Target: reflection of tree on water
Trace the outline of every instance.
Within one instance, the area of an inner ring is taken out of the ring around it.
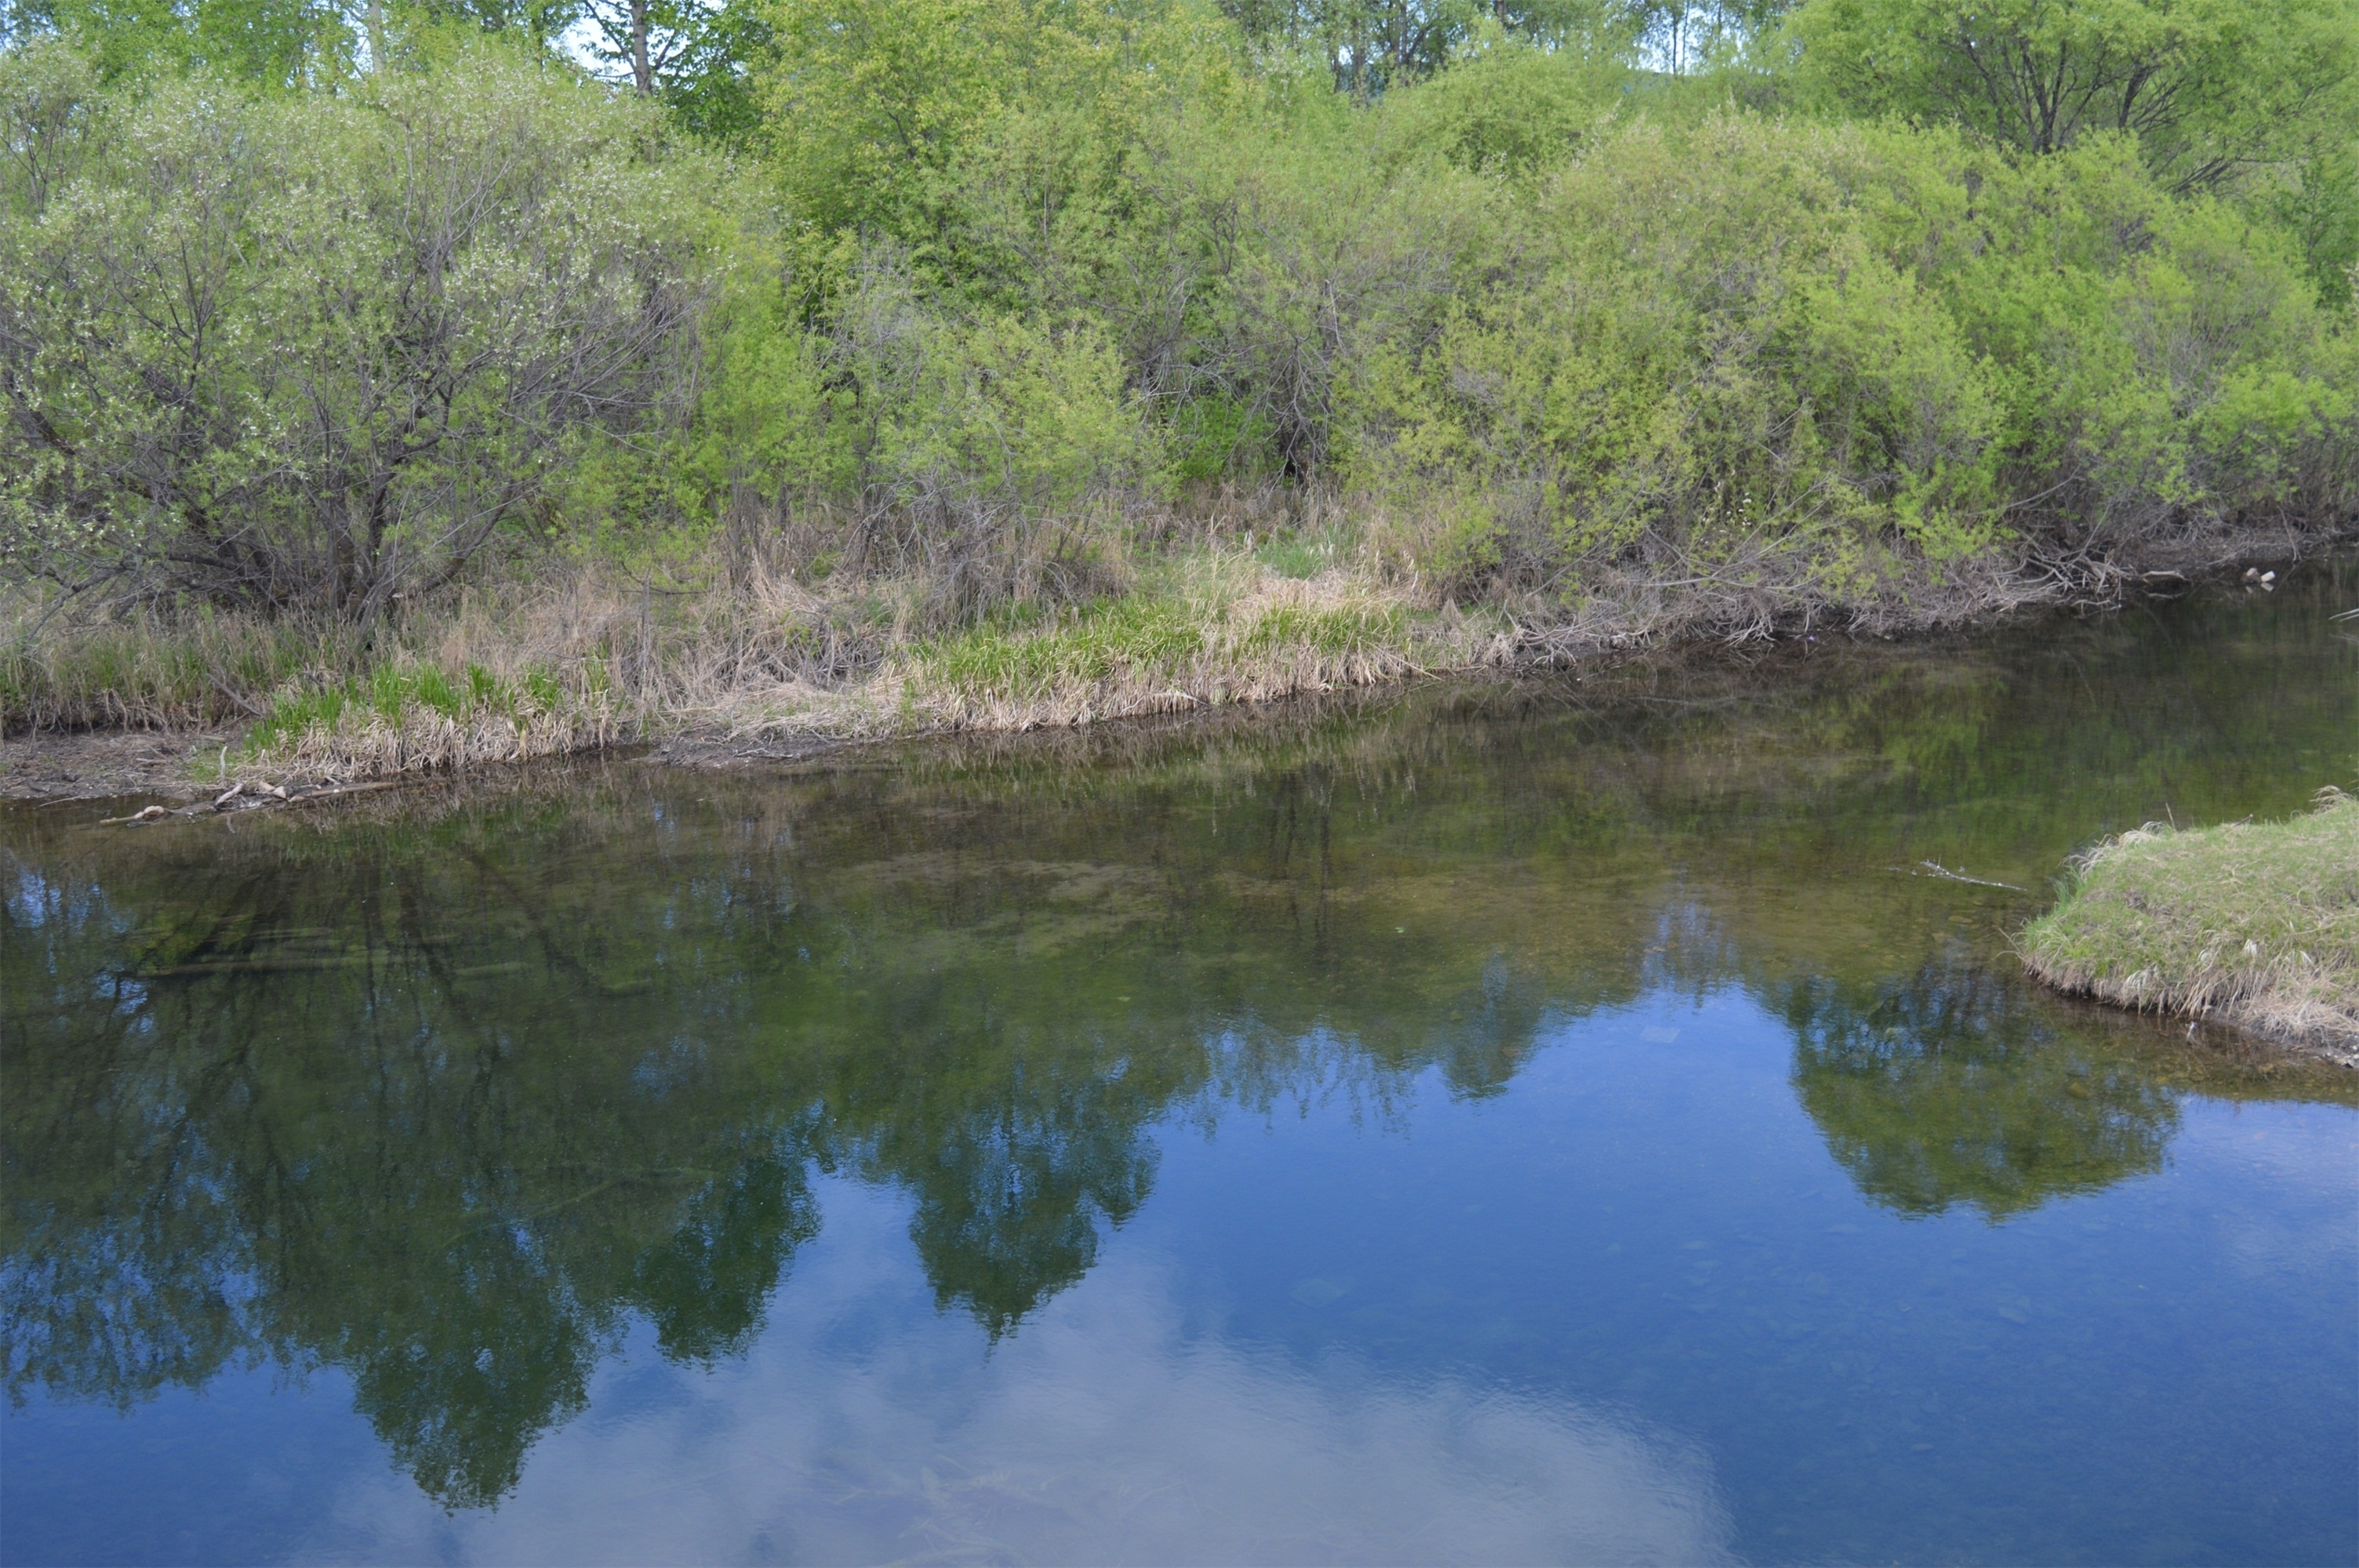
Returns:
[[[454,1507],[492,1501],[512,1486],[535,1436],[583,1403],[589,1376],[634,1311],[650,1319],[666,1355],[710,1358],[749,1340],[795,1247],[815,1226],[806,1183],[810,1127],[770,1108],[718,1104],[707,1081],[671,1098],[633,1072],[633,1022],[513,900],[493,900],[462,858],[375,852],[365,844],[292,868],[236,855],[157,868],[163,881],[76,897],[38,886],[9,914],[0,1000],[25,1026],[6,1039],[5,1334],[11,1395],[34,1388],[125,1406],[168,1385],[199,1386],[222,1368],[267,1359],[297,1371],[333,1366],[353,1379],[355,1403],[419,1486]]]
[[[1846,985],[1821,979],[1793,981],[1773,999],[1798,1036],[1793,1083],[1836,1157],[1868,1197],[1909,1216],[1930,1216],[1965,1203],[1995,1221],[2027,1211],[2052,1196],[2087,1192],[2160,1168],[2164,1149],[2178,1126],[2177,1097],[2133,1062],[2100,1053],[2045,1029],[2022,989],[1984,971],[1934,964],[1903,979],[1877,985]]]
[[[255,1279],[255,1345],[293,1366],[338,1365],[353,1379],[356,1405],[422,1489],[452,1507],[493,1502],[516,1484],[527,1449],[541,1432],[583,1408],[589,1376],[618,1338],[626,1312],[638,1311],[653,1323],[662,1352],[672,1360],[707,1361],[749,1344],[796,1246],[816,1231],[803,1154],[788,1133],[652,1216],[591,1212],[595,1199],[574,1204],[578,1216],[532,1216],[499,1206],[456,1237],[410,1233],[403,1220],[434,1194],[392,1193],[375,1209],[353,1206],[327,1219],[339,1233],[308,1238],[322,1253],[306,1267],[265,1270]]]
[[[976,1092],[940,1096],[924,1080],[906,1083],[899,1109],[877,1119],[862,1165],[880,1179],[906,1182],[918,1200],[911,1238],[940,1306],[965,1305],[995,1338],[1009,1331],[1043,1299],[1080,1280],[1096,1260],[1101,1221],[1118,1226],[1135,1214],[1151,1189],[1155,1158],[1142,1129],[1163,1111],[1174,1087],[1151,1071],[1124,1072],[1120,1061],[1102,1061],[1093,1040],[1028,1051],[999,1042],[976,1042],[973,1055],[1001,1058],[1006,1076]]]
[[[9,1387],[125,1403],[251,1360],[340,1368],[397,1463],[436,1498],[470,1507],[506,1494],[537,1435],[582,1407],[591,1374],[636,1316],[669,1358],[705,1362],[743,1350],[818,1218],[807,1181],[814,1163],[907,1191],[913,1244],[937,1294],[999,1336],[1093,1266],[1105,1229],[1137,1212],[1154,1179],[1153,1123],[1211,1097],[1256,1107],[1336,1082],[1375,1093],[1431,1066],[1461,1095],[1495,1093],[1527,1058],[1541,1019],[1635,997],[1658,917],[1617,893],[1553,909],[1568,958],[1548,978],[1454,903],[1455,883],[1395,879],[1371,898],[1302,795],[1272,790],[1268,858],[1242,874],[1212,847],[1167,839],[1152,876],[1013,834],[995,871],[788,860],[757,828],[651,838],[625,819],[597,825],[595,854],[565,842],[585,827],[517,806],[438,827],[135,860],[79,901],[51,888],[10,911],[3,1001],[34,1026],[7,1040],[5,1305]],[[2169,1130],[2168,1097],[2101,1076],[2094,1118],[2042,1105],[2056,1090],[2022,1026],[1963,979],[1930,975],[1887,995],[1795,990],[1803,1096],[1864,1186],[1916,1210],[1963,1197],[2007,1213],[2049,1190],[2149,1166]],[[1703,985],[1730,953],[1674,943]]]
[[[648,1314],[664,1354],[675,1360],[709,1364],[746,1349],[761,1326],[765,1303],[782,1277],[796,1249],[817,1233],[819,1217],[807,1185],[807,1164],[800,1148],[791,1141],[785,1147],[764,1152],[690,1198],[677,1230],[642,1254],[635,1265],[627,1300]]]
[[[625,821],[600,825],[598,854],[578,853],[580,824],[519,804],[440,826],[133,856],[74,896],[36,876],[6,914],[0,1000],[25,1026],[6,1037],[5,1325],[9,1389],[125,1404],[253,1362],[340,1370],[397,1464],[443,1503],[473,1507],[506,1494],[538,1435],[583,1407],[591,1374],[638,1317],[669,1358],[706,1362],[743,1350],[817,1218],[810,1167],[848,1170],[910,1195],[912,1242],[938,1296],[1000,1336],[1092,1267],[1104,1229],[1136,1213],[1154,1179],[1149,1125],[1224,1081],[1266,1086],[1332,1065],[1297,1051],[1327,1011],[1321,968],[1275,941],[1254,946],[1255,977],[1202,977],[1189,957],[1136,939],[1176,907],[1228,944],[1238,920],[1265,919],[1346,962],[1369,943],[1316,885],[1221,898],[1072,860],[1013,875],[849,877],[779,896],[813,871],[768,847],[651,838]],[[1375,1050],[1405,1076],[1439,1058],[1470,1088],[1505,1080],[1534,1014],[1493,975],[1461,1023],[1421,1040],[1429,974],[1456,961],[1430,954],[1379,987],[1346,986],[1400,1025]],[[1243,990],[1268,1015],[1244,1036],[1218,1022]],[[1038,882],[1070,862],[1091,897]]]
[[[1444,1000],[1427,1025],[1432,1056],[1453,1092],[1473,1099],[1500,1094],[1530,1055],[1536,1036],[1549,1007],[1546,996],[1534,985],[1518,979],[1503,959],[1495,955],[1484,965],[1478,984],[1453,1000]],[[1591,998],[1590,1006],[1605,999]]]
[[[1894,822],[1921,823],[1972,864],[2052,864],[2077,836],[2168,787],[2184,808],[2207,774],[2265,767],[2279,735],[2348,730],[2326,682],[2288,683],[2254,704],[2250,669],[2220,667],[2222,732],[2190,735],[2181,701],[2149,700],[2116,670],[2093,718],[2082,687],[1942,660],[1762,701],[1749,678],[1706,704],[1651,691],[1593,716],[1559,688],[1455,697],[1331,730],[1192,731],[1100,771],[1071,758],[929,778],[922,768],[660,784],[588,771],[576,786],[316,833],[284,819],[41,840],[0,913],[0,1310],[9,1389],[124,1404],[250,1362],[340,1369],[403,1466],[453,1506],[500,1497],[538,1434],[581,1405],[596,1363],[642,1318],[667,1357],[701,1363],[740,1352],[817,1223],[810,1171],[846,1171],[908,1195],[913,1244],[937,1296],[999,1336],[1083,1273],[1150,1191],[1158,1119],[1347,1090],[1380,1104],[1429,1067],[1462,1096],[1495,1093],[1523,1066],[1542,1018],[1625,1003],[1665,980],[1697,995],[1736,980],[1786,1011],[1798,1038],[1793,1082],[1837,1157],[1873,1198],[1915,1215],[1965,1202],[1996,1218],[2155,1166],[2174,1126],[2171,1097],[2133,1061],[2040,1033],[2035,1006],[1962,968],[1891,982],[1793,982],[1873,946],[1892,970],[1921,961],[1924,929],[1977,893],[1886,874]]]

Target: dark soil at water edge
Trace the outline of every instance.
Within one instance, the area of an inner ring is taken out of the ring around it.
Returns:
[[[183,803],[218,793],[228,783],[210,784],[206,775],[221,776],[228,752],[243,741],[242,732],[212,730],[51,730],[0,736],[0,798],[48,801],[95,800],[149,795]]]

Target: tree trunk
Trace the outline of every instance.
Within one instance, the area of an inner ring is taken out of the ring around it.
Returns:
[[[647,43],[647,0],[631,0],[630,14],[633,77],[636,91],[642,94],[652,94],[653,87]]]

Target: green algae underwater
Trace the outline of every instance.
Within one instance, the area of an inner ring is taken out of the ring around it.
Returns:
[[[11,1561],[881,1559],[919,1553],[999,1560],[2348,1560],[2359,1493],[2354,1076],[2045,993],[2009,949],[2075,849],[2144,822],[2284,814],[2359,768],[2359,650],[2334,614],[2359,595],[2350,561],[2299,573],[2276,593],[2221,591],[1919,645],[1810,643],[1753,657],[1639,661],[1550,681],[1449,685],[1213,720],[851,752],[777,771],[695,772],[598,758],[344,810],[99,829],[100,806],[0,815],[7,1463],[0,1508]]]

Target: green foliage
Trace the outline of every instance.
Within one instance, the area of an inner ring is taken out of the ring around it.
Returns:
[[[543,49],[573,8],[397,5],[290,54],[258,10],[241,56],[206,7],[297,0],[194,0],[142,22],[183,42],[116,59],[114,29],[18,9],[0,69],[2,351],[9,357],[5,546],[12,568],[69,585],[380,618],[493,557],[555,550],[611,559],[648,580],[742,579],[757,558],[810,580],[909,578],[918,630],[1117,590],[1132,573],[1138,520],[1243,481],[1276,493],[1361,492],[1385,562],[1426,591],[1562,608],[1632,574],[1835,603],[1927,598],[1968,571],[2202,548],[2264,515],[2332,532],[2359,495],[2359,348],[2345,313],[2359,242],[2352,16],[2324,0],[2021,0],[1964,12],[1932,0],[1809,0],[1780,27],[1776,5],[1238,4],[1219,14],[1173,0],[759,0],[592,8],[587,67],[638,92],[604,93],[479,31]],[[460,200],[504,137],[527,151],[488,206]],[[424,243],[387,216],[422,204],[481,216]]]
[[[664,102],[684,127],[715,144],[744,146],[759,126],[759,114],[750,69],[770,59],[773,39],[768,23],[752,8],[704,0],[574,0],[561,8],[578,20],[583,48],[605,75]]]
[[[317,90],[335,87],[352,75],[358,41],[342,7],[330,0],[0,0],[0,48],[62,38],[86,57],[102,78],[114,82],[163,70],[201,70],[272,88]]]
[[[2354,406],[2339,372],[2350,338],[2319,309],[2283,244],[2226,206],[2163,193],[2120,141],[2099,140],[2038,163],[2014,164],[1941,134],[1798,128],[1731,114],[1680,133],[1639,126],[1582,156],[1527,213],[1517,267],[1460,297],[1432,341],[1379,345],[1356,386],[1361,470],[1428,523],[1418,548],[1444,581],[1496,575],[1559,586],[1580,561],[1673,550],[1710,559],[1804,538],[1820,570],[1840,577],[1871,547],[1944,562],[2033,530],[2050,538],[2093,526],[2126,536],[2190,514],[2223,519],[2342,485]]]
[[[1391,96],[1385,104],[1386,152],[1397,160],[1425,150],[1437,153],[1460,168],[1527,180],[1552,174],[1570,159],[1622,103],[1634,73],[1617,60],[1588,58],[1572,51],[1542,49],[1520,39],[1497,37],[1418,91]]]
[[[2180,189],[2209,185],[2248,167],[2271,161],[2354,111],[2353,74],[2359,64],[2359,17],[2335,0],[1808,0],[1792,16],[1801,89],[1845,113],[1962,124],[1998,143],[2036,156],[2063,151],[2095,135],[2135,135],[2157,176]]]
[[[6,160],[0,167],[0,211],[14,225],[38,221],[53,193],[71,184],[109,139],[116,106],[100,91],[97,67],[88,56],[60,41],[41,38],[10,51],[0,64],[0,151]]]
[[[1120,362],[1091,323],[1055,329],[1016,314],[995,311],[951,319],[919,297],[890,256],[864,262],[837,304],[822,352],[848,398],[832,427],[854,516],[846,556],[855,570],[914,568],[928,584],[933,610],[963,618],[1014,600],[1086,597],[1111,565],[1103,507],[1153,470],[1155,454],[1140,410],[1125,392]]]
[[[1650,29],[1689,10],[1647,0],[1510,0],[1486,5],[1469,0],[1220,0],[1221,10],[1259,44],[1320,62],[1336,91],[1365,103],[1442,72],[1467,53],[1505,38],[1570,56],[1629,55]]]
[[[267,611],[308,608],[370,624],[397,599],[450,582],[476,553],[532,515],[589,442],[630,439],[676,407],[702,286],[694,211],[706,201],[693,161],[658,162],[644,116],[488,44],[434,70],[371,77],[364,93],[261,100],[190,81],[90,112],[111,133],[63,184],[12,178],[6,206],[35,214],[0,232],[0,559],[69,584],[139,573],[152,583]],[[0,97],[26,101],[21,75],[62,81],[38,50],[0,58]]]

